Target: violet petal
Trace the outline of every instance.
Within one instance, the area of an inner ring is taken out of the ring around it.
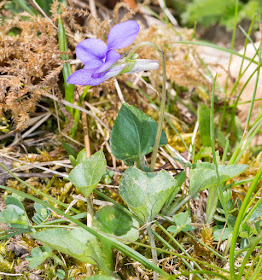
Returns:
[[[119,49],[124,48],[128,46],[133,42],[137,35],[139,31],[139,26],[137,22],[133,20],[129,20],[131,21],[126,21],[118,24],[111,28],[110,32],[109,32],[107,44],[108,45],[108,49]]]
[[[158,69],[160,65],[158,61],[151,60],[147,59],[137,59],[133,68],[128,72],[126,73],[136,73],[142,71],[154,70]]]
[[[88,63],[91,60],[102,60],[106,55],[108,48],[107,50],[107,45],[102,41],[98,39],[92,39],[87,39],[81,42],[77,45],[75,50],[77,56],[81,61],[84,64]]]
[[[94,72],[98,69],[103,65],[103,62],[99,60],[91,60],[87,62],[86,63],[84,67],[84,69],[89,70]]]
[[[94,79],[90,76],[94,73],[88,70],[84,69],[80,69],[72,74],[68,77],[67,81],[69,84],[82,85],[86,85],[95,86],[103,82],[108,78],[104,76],[99,78]]]
[[[105,71],[111,67],[115,62],[121,58],[121,55],[117,52],[114,50],[109,50],[111,51],[107,51],[109,52],[107,53],[105,62],[102,66],[97,69],[96,73],[100,73]]]
[[[68,77],[67,81],[69,84],[82,85],[86,85],[95,86],[100,84],[106,80],[112,77],[117,75],[124,69],[125,65],[121,64],[122,65],[117,65],[112,68],[108,72],[100,74],[95,74],[98,76],[95,78],[93,78],[93,71],[82,69],[75,72]]]
[[[108,79],[112,77],[117,76],[125,67],[125,65],[123,64],[118,64],[120,65],[116,65],[112,67],[109,71],[107,71],[105,75],[106,79]]]

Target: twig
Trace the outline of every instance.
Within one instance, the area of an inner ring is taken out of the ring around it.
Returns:
[[[114,80],[117,93],[122,104],[126,102],[125,101],[120,87],[118,82],[116,78]]]
[[[85,146],[86,156],[88,158],[91,156],[90,143],[88,131],[87,117],[85,113],[85,112],[82,111],[82,121],[84,136],[84,142]]]
[[[95,119],[105,128],[110,132],[111,130],[105,123],[92,113],[85,109],[81,107],[71,103],[63,99],[59,99],[59,98],[50,94],[46,92],[42,94],[47,97],[56,101],[58,101],[69,107],[76,109],[89,115]]]
[[[191,143],[189,148],[188,159],[187,159],[189,162],[192,155],[193,146],[195,142],[196,135],[199,127],[199,122],[198,120],[195,124],[195,125],[191,141]]]
[[[97,18],[96,5],[94,0],[89,0],[89,4],[90,10],[91,13],[94,18]]]
[[[52,115],[51,112],[47,112],[49,113],[46,113],[40,116],[40,120],[33,126],[23,134],[21,138],[23,139],[24,138],[30,134],[35,130],[43,123]]]
[[[178,23],[174,17],[169,10],[169,9],[166,8],[166,5],[163,0],[158,0],[159,4],[163,11],[166,15],[170,21],[175,27],[179,27]]]
[[[52,21],[43,10],[38,4],[35,0],[31,0],[40,12],[51,24],[56,30],[57,28],[55,25]]]
[[[8,273],[0,272],[0,275],[9,276],[13,277],[18,276],[22,276],[26,279],[27,279],[25,275],[21,274],[16,274]]]
[[[2,153],[0,153],[0,156],[11,159],[11,160],[20,162],[34,167],[48,172],[48,173],[52,173],[56,175],[64,178],[68,178],[68,175],[63,173],[58,172],[44,167],[41,167],[41,166],[26,162],[27,161],[23,161],[9,156]]]
[[[166,146],[169,151],[171,152],[177,157],[185,163],[188,163],[189,161],[179,154],[173,147],[168,144]]]

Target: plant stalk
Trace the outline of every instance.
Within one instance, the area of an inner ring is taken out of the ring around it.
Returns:
[[[165,57],[162,49],[161,51],[162,59],[163,75],[162,94],[161,99],[160,112],[158,124],[156,137],[152,155],[151,163],[150,168],[151,172],[153,171],[155,166],[157,155],[158,150],[161,136],[164,119],[165,108],[166,96],[166,66]]]
[[[150,244],[152,248],[151,249],[153,261],[153,262],[157,267],[157,253],[155,249],[153,248],[156,248],[154,237],[152,231],[151,225],[150,223],[147,227],[148,237],[149,235]],[[158,278],[158,273],[155,271],[153,271],[153,280],[157,280]]]
[[[239,234],[239,230],[245,214],[247,210],[248,205],[253,192],[255,189],[262,175],[262,168],[261,166],[249,189],[244,199],[238,215],[237,218],[233,232],[232,243],[230,250],[230,255],[229,259],[230,263],[230,276],[232,280],[236,279],[236,276],[234,268],[235,259],[234,254],[238,236]]]
[[[153,43],[148,41],[144,41],[135,46],[129,53],[126,58],[128,59],[132,57],[132,56],[139,47],[146,45],[152,46],[154,48],[160,53],[161,57],[162,64],[163,70],[163,77],[162,92],[160,109],[160,113],[158,123],[157,131],[154,145],[152,155],[151,163],[150,168],[151,172],[153,172],[155,166],[157,155],[158,150],[161,136],[162,128],[164,120],[165,107],[166,99],[166,62],[163,50]]]

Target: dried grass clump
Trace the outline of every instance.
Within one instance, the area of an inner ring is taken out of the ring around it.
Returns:
[[[0,36],[0,73],[2,74],[0,77],[0,111],[7,111],[11,110],[14,119],[17,125],[17,129],[23,129],[27,120],[29,119],[29,114],[35,111],[36,104],[44,90],[50,90],[57,87],[57,80],[62,68],[57,45],[57,32],[47,19],[37,16],[30,16],[27,14],[20,14],[12,19],[5,20],[1,25]],[[20,30],[20,34],[13,36],[9,35],[10,29],[15,27]]]
[[[116,6],[112,19],[103,20],[92,17],[88,11],[64,6],[55,1],[51,11],[52,17],[48,19],[38,16],[32,16],[25,13],[17,16],[12,19],[4,19],[0,33],[0,112],[11,111],[18,129],[24,129],[31,113],[35,111],[37,102],[45,91],[51,91],[61,98],[58,82],[63,65],[58,48],[57,33],[57,19],[60,14],[65,26],[69,47],[73,51],[77,44],[87,38],[96,38],[106,41],[109,30],[113,24],[120,22],[118,18],[119,8],[125,4],[122,3]],[[194,50],[169,42],[182,39],[190,40],[193,31],[180,29],[179,32],[167,24],[145,28],[139,21],[141,29],[139,34],[133,45],[145,41],[151,41],[163,48],[167,59],[167,74],[170,81],[189,88],[201,85],[209,85],[204,75]],[[92,89],[94,94],[102,92],[106,93],[115,92],[115,87],[112,79]],[[141,47],[138,52],[144,58],[160,60],[159,54],[151,47]],[[158,91],[162,83],[162,78],[159,71],[150,71],[149,75],[152,84]],[[14,27],[21,31],[15,36],[10,36],[10,29]],[[128,20],[136,11],[130,10],[121,21]],[[117,78],[125,83],[126,78],[133,79],[131,75],[124,75]],[[71,67],[73,72],[82,67],[79,62]],[[124,52],[133,47],[132,45],[120,51]],[[63,113],[67,114],[65,110],[61,108]],[[78,87],[81,94],[82,87]],[[76,94],[76,99],[80,96]]]
[[[183,40],[191,40],[192,38],[193,30],[185,29],[175,29],[173,26],[164,24],[165,25],[154,26],[141,32],[137,40],[139,41],[149,41],[154,43],[163,49],[167,60],[167,78],[178,85],[183,86],[189,89],[202,85],[210,87],[210,83],[205,75],[205,71],[204,67],[196,53],[194,47],[177,44],[172,42]],[[160,60],[159,54],[151,47],[144,47],[138,50],[140,57]],[[152,83],[156,86],[154,83],[156,80],[159,85],[160,81],[156,75],[156,71],[153,71],[154,79]]]

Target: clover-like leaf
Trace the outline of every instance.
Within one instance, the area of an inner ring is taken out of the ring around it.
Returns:
[[[130,208],[139,218],[145,222],[151,222],[159,212],[176,185],[176,180],[168,173],[164,170],[157,172],[144,172],[136,168],[129,167],[124,173],[119,188],[119,194],[128,205]]]
[[[191,223],[191,218],[188,214],[188,212],[181,212],[173,216],[173,219],[177,226],[178,225],[186,225]]]
[[[102,256],[100,247],[97,238],[93,235],[81,228],[76,228],[72,230],[68,230],[63,228],[56,228],[54,229],[47,229],[33,233],[30,233],[30,236],[40,241],[54,249],[73,257],[83,262],[88,263],[95,265],[101,262]]]
[[[175,234],[177,234],[181,231],[185,232],[190,231],[195,229],[194,227],[190,225],[191,221],[191,217],[189,216],[188,212],[182,212],[180,213],[179,213],[174,216],[173,215],[173,219],[176,224],[176,226],[170,226],[167,230]]]
[[[87,198],[93,190],[100,181],[103,175],[106,171],[106,165],[107,167],[105,156],[101,149],[90,157],[83,160],[70,172],[69,177],[69,179]]]
[[[48,246],[40,246],[42,247],[37,247],[32,249],[30,255],[31,256],[26,257],[26,260],[29,261],[29,268],[32,269],[36,268],[38,266],[42,263],[48,258],[53,256],[52,250],[53,249]]]
[[[218,181],[215,168],[215,165],[210,163],[198,163],[192,165],[192,169],[190,169],[190,186],[189,190],[190,194],[192,194],[196,193],[201,190],[214,186],[218,184]],[[240,174],[245,171],[248,167],[248,165],[244,164],[239,164],[235,165],[220,165],[218,166],[218,170],[220,178],[221,183],[226,181]]]
[[[51,212],[50,211],[48,208],[38,203],[36,203],[35,202],[34,207],[36,211],[36,213],[34,215],[32,219],[36,224],[41,224],[43,222],[47,221],[47,220],[49,217]]]
[[[111,133],[110,144],[111,149],[113,154],[117,159],[122,160],[128,165],[133,165],[135,161],[137,161],[142,158],[149,153],[152,152],[155,141],[156,134],[157,128],[157,122],[144,113],[140,110],[134,107],[124,103],[121,108],[119,112],[118,116],[115,122]],[[162,131],[160,142],[160,146],[167,144],[167,139],[165,133]]]
[[[14,228],[28,228],[30,225],[25,209],[21,201],[17,198],[13,196],[7,196],[5,200],[6,208],[1,210],[0,215],[0,223],[5,223]]]

